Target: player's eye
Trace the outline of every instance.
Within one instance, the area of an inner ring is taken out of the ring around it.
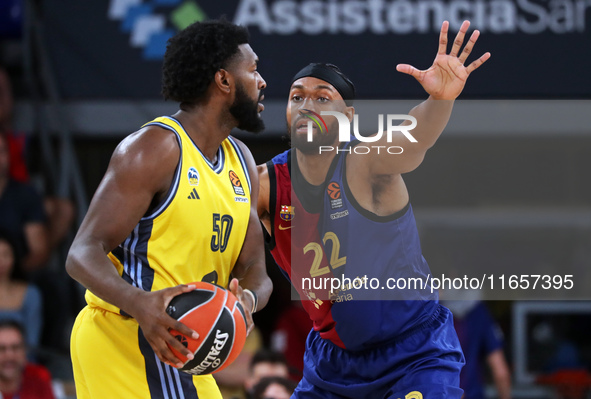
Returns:
[[[292,97],[292,101],[301,101],[302,99],[302,97],[298,95],[293,95]]]
[[[329,101],[329,99],[325,97],[319,97],[318,100],[320,103],[325,103]]]

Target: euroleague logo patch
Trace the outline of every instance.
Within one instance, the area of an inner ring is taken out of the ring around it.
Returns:
[[[336,182],[332,182],[328,184],[327,192],[329,196],[332,200],[336,200],[340,198],[341,196],[340,185]]]
[[[230,170],[229,174],[229,178],[234,190],[235,194],[238,195],[245,196],[245,194],[244,189],[238,176],[233,170]]]
[[[339,183],[333,181],[329,183],[327,189],[327,193],[330,199],[331,208],[334,209],[341,208],[343,205],[343,201],[341,197],[341,188],[339,184]]]

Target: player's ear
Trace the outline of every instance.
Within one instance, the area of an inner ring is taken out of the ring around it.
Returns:
[[[219,69],[216,73],[214,79],[216,86],[223,92],[228,94],[231,92],[233,84],[233,78],[231,74],[227,70],[223,69]]]
[[[344,113],[347,117],[350,123],[353,121],[353,117],[355,113],[355,110],[353,106],[349,106],[345,108]]]

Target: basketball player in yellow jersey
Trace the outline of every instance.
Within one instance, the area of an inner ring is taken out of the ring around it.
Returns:
[[[252,327],[252,313],[265,305],[273,288],[265,269],[262,233],[257,215],[258,177],[252,155],[243,144],[229,136],[232,127],[257,132],[264,128],[260,115],[265,82],[257,71],[257,57],[249,45],[247,30],[222,20],[193,24],[169,40],[163,66],[163,95],[180,103],[180,110],[172,116],[157,118],[123,140],[114,152],[110,164],[70,250],[66,266],[69,274],[87,288],[87,305],[78,316],[72,332],[71,349],[77,398],[222,398],[211,375],[193,377],[177,370],[181,364],[168,345],[191,359],[192,354],[168,332],[173,329],[189,336],[196,336],[195,332],[167,315],[165,309],[172,297],[193,289],[187,284],[194,281],[212,282],[228,287],[239,299],[247,313],[249,331]]]

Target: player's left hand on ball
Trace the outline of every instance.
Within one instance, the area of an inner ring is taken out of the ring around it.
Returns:
[[[250,295],[245,295],[241,286],[236,278],[233,278],[229,285],[229,289],[236,297],[241,304],[244,310],[246,315],[247,327],[247,335],[252,331],[254,327],[254,323],[251,312],[253,305]]]

